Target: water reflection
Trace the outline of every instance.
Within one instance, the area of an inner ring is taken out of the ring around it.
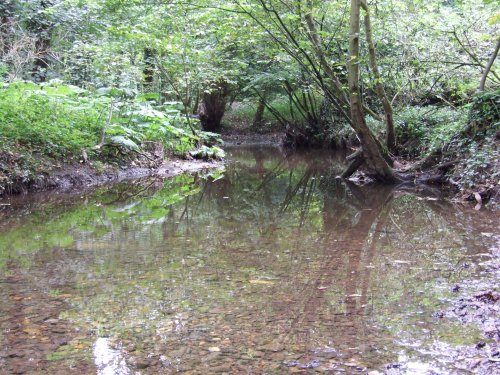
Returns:
[[[4,371],[61,371],[69,366],[104,373],[117,357],[122,369],[154,374],[189,370],[195,373],[282,373],[313,370],[351,373],[372,370],[412,373],[418,368],[440,374],[457,370],[452,348],[479,340],[477,330],[433,317],[452,297],[451,286],[475,280],[475,287],[495,284],[495,277],[481,263],[491,259],[495,237],[480,234],[495,232],[495,215],[487,211],[476,212],[444,202],[436,192],[403,191],[383,186],[357,186],[334,179],[342,169],[341,156],[323,152],[287,153],[277,148],[251,148],[228,149],[231,161],[224,171],[182,176],[167,181],[145,180],[104,189],[78,197],[50,196],[13,199],[0,212],[0,247],[1,299],[12,303],[0,305],[1,342],[0,369]],[[113,360],[98,360],[103,347]],[[31,352],[39,353],[36,360],[26,361]]]

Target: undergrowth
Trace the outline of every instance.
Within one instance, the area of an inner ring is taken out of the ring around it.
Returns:
[[[254,120],[257,107],[257,103],[249,101],[242,102],[237,102],[228,108],[223,119],[223,127],[226,132],[247,132],[263,134],[283,130],[282,126],[271,113],[267,108],[264,112],[262,121],[260,124],[254,125]],[[278,101],[274,101],[269,104],[280,113],[286,110],[284,102]]]
[[[424,107],[408,107],[396,109],[396,126],[398,138],[400,155],[415,159],[431,160],[435,164],[449,163],[451,167],[448,172],[451,182],[461,191],[466,193],[472,191],[489,191],[488,195],[497,189],[500,172],[499,152],[497,146],[500,128],[500,89],[475,95],[470,103],[458,108],[430,106]]]
[[[179,103],[171,102],[159,104],[146,95],[139,95],[114,88],[103,88],[92,92],[56,81],[41,84],[20,81],[0,86],[0,193],[14,185],[27,185],[37,179],[42,174],[64,163],[104,163],[123,165],[141,157],[160,163],[165,156],[196,157],[207,159],[224,157],[222,150],[215,146],[221,142],[219,135],[201,131],[198,121],[183,114]],[[151,155],[151,144],[157,144],[156,150],[162,151]]]

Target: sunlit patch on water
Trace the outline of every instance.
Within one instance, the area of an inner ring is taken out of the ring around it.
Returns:
[[[93,355],[98,375],[128,375],[132,373],[128,367],[125,359],[119,350],[113,349],[110,347],[108,338],[100,337],[95,342],[93,346]]]

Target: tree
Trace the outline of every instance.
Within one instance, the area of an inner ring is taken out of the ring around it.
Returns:
[[[382,103],[385,115],[386,129],[386,145],[390,150],[394,150],[396,143],[396,138],[392,106],[387,96],[378,67],[375,46],[373,39],[370,13],[366,0],[361,0],[361,4],[365,12],[364,22],[365,26],[365,31],[368,47],[370,65],[375,82],[376,89],[379,99]]]
[[[484,70],[483,74],[481,78],[480,85],[479,87],[480,91],[484,91],[487,77],[490,72],[497,57],[500,49],[500,38],[498,38],[495,49],[488,62]]]
[[[205,91],[202,96],[202,100],[201,107],[198,112],[199,112],[200,119],[203,130],[212,132],[216,132],[220,131],[222,117],[224,116],[228,92],[228,84],[224,80],[220,80],[212,83]]]
[[[288,3],[283,9],[279,8],[281,3],[270,1],[256,1],[263,12],[259,13],[255,8],[250,8],[245,4],[239,4],[241,11],[248,15],[270,35],[273,41],[281,46],[303,69],[318,85],[324,93],[326,100],[330,101],[352,126],[361,144],[362,151],[356,154],[355,160],[342,176],[347,177],[364,163],[376,179],[388,182],[395,180],[394,174],[384,158],[380,144],[365,122],[359,86],[359,35],[360,1],[351,2],[351,20],[349,38],[349,54],[346,59],[348,64],[348,92],[345,91],[340,73],[328,58],[322,40],[316,26],[316,21],[313,14],[315,8],[312,0]]]
[[[358,136],[362,149],[362,153],[358,154],[351,164],[351,166],[343,173],[343,177],[347,177],[352,172],[354,167],[358,167],[365,163],[375,173],[375,177],[380,180],[386,182],[394,182],[396,179],[391,168],[381,154],[379,146],[375,139],[373,134],[368,127],[365,120],[361,100],[361,96],[359,86],[359,68],[360,62],[359,58],[360,22],[360,16],[361,0],[351,0],[349,52],[348,73],[348,78],[350,105],[352,125]]]

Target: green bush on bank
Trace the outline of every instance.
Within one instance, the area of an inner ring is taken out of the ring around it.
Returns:
[[[455,182],[460,189],[477,189],[481,186],[491,187],[496,185],[500,174],[499,170],[500,164],[497,143],[497,134],[500,129],[500,90],[476,94],[469,104],[457,108],[432,106],[422,107],[407,107],[395,109],[396,126],[400,150],[404,150],[406,156],[415,157],[423,159],[430,155],[434,157],[435,163],[444,162],[451,162],[455,167],[450,171]]]
[[[432,106],[421,107],[415,106],[409,107],[397,108],[395,111],[395,123],[398,142],[402,151],[408,156],[415,157],[422,156],[435,151],[443,147],[465,128],[467,123],[467,108],[456,108]]]
[[[54,82],[40,85],[29,82],[17,82],[0,86],[0,137],[6,142],[14,143],[46,156],[58,158],[80,156],[83,150],[92,155],[102,151],[97,147],[101,140],[102,132],[105,131],[105,144],[117,146],[136,151],[141,150],[141,143],[151,141],[162,143],[169,152],[182,157],[202,143],[212,145],[221,142],[214,134],[197,130],[197,120],[184,116],[177,107],[178,103],[173,102],[156,105],[140,96],[130,98],[130,93],[116,89],[99,89],[94,94],[77,87]]]
[[[102,126],[100,122],[103,115],[104,105],[96,102],[91,98],[81,95],[82,91],[73,86],[51,85],[40,86],[33,83],[22,82],[4,84],[0,91],[0,135],[4,140],[15,143],[21,147],[28,147],[31,151],[35,151],[48,156],[59,158],[73,155],[85,148],[90,148],[97,143],[99,132]]]
[[[461,162],[454,173],[459,177],[457,181],[460,187],[467,189],[476,189],[480,186],[488,188],[494,189],[498,182],[500,175],[500,161],[498,147],[498,136],[500,129],[500,89],[489,91],[476,94],[468,108],[467,127],[454,140],[451,144],[451,151]]]

